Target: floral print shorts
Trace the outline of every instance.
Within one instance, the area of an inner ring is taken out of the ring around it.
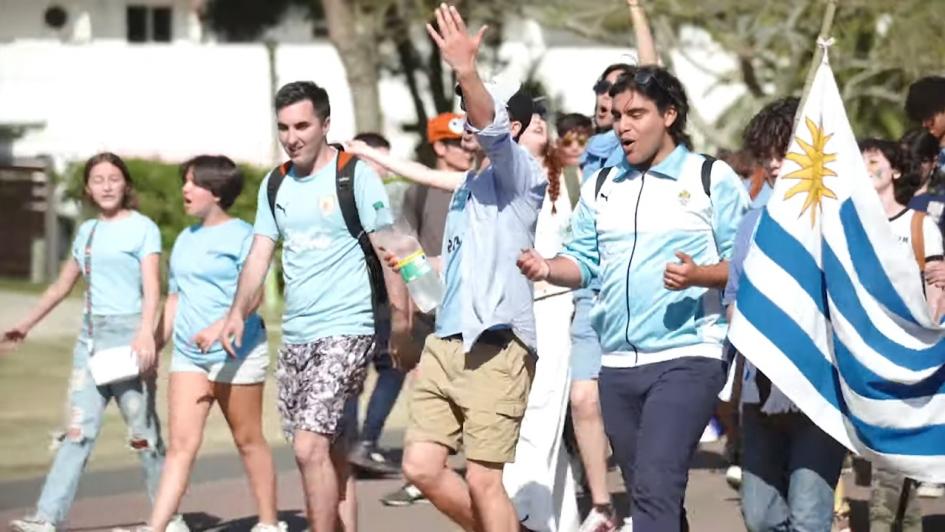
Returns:
[[[284,344],[280,350],[276,377],[278,388],[277,406],[281,417],[283,434],[291,442],[295,432],[301,430],[331,436],[333,441],[343,429],[341,422],[346,401],[360,392],[366,376],[369,363],[375,352],[375,337],[371,335],[347,335],[322,338],[308,344]]]

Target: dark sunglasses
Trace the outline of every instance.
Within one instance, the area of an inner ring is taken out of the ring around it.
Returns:
[[[637,70],[633,77],[634,85],[645,89],[651,85],[655,85],[658,90],[668,97],[674,105],[678,105],[678,102],[671,92],[661,83],[653,70]],[[607,94],[614,84],[605,79],[600,79],[594,86],[594,90],[597,95]]]

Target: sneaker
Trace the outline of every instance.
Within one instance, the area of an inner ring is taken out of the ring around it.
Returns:
[[[56,528],[54,524],[37,518],[34,516],[14,520],[9,523],[10,530],[14,532],[55,532]]]
[[[280,521],[276,524],[270,524],[258,523],[252,527],[251,532],[287,532],[288,528],[287,522]]]
[[[632,532],[633,530],[632,517],[631,517],[624,518],[623,523],[621,527],[618,532]]]
[[[381,475],[398,475],[400,472],[400,465],[390,461],[374,444],[362,441],[355,444],[348,456],[349,462],[357,467],[370,473]]]
[[[736,465],[732,465],[727,468],[726,473],[726,480],[728,484],[732,489],[737,490],[739,489],[742,482],[742,468]]]
[[[924,483],[920,483],[916,491],[918,497],[925,498],[939,498],[945,495],[945,485],[932,483],[922,482]]]
[[[616,524],[614,521],[614,516],[594,507],[588,514],[584,521],[579,528],[579,532],[612,532],[616,531]]]
[[[412,505],[416,503],[428,503],[429,501],[420,491],[418,488],[408,483],[396,491],[388,494],[380,499],[381,503],[386,506],[397,507],[403,507]]]
[[[172,519],[167,525],[164,532],[190,532],[189,527],[181,514],[176,514]]]

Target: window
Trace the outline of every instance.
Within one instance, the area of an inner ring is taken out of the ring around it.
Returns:
[[[156,7],[136,5],[129,5],[126,11],[127,33],[127,41],[134,43],[159,42],[170,42],[172,37],[172,7]]]

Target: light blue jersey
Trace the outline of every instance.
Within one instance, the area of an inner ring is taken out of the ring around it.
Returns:
[[[375,332],[368,272],[363,252],[345,225],[336,192],[336,158],[313,175],[297,177],[292,169],[279,187],[275,203],[275,220],[270,210],[267,195],[268,177],[260,185],[254,232],[274,240],[283,240],[282,266],[285,283],[285,305],[282,328],[284,343],[302,344],[335,335],[369,335]],[[390,223],[390,203],[382,181],[368,165],[359,161],[355,169],[354,194],[361,223],[366,231],[373,232],[379,224]]]
[[[129,215],[115,220],[102,221],[97,219],[88,220],[81,224],[76,234],[72,247],[72,255],[85,275],[85,249],[93,226],[95,230],[91,248],[91,300],[92,315],[124,315],[140,313],[142,304],[142,285],[141,262],[145,256],[161,253],[161,239],[158,227],[152,220],[136,211],[132,211]]]
[[[199,224],[188,227],[181,232],[173,247],[170,260],[169,292],[178,294],[178,302],[174,324],[174,351],[198,363],[214,363],[223,361],[228,357],[219,342],[215,342],[206,353],[202,353],[192,340],[198,333],[218,320],[224,318],[236,294],[240,272],[251,247],[253,236],[253,226],[236,218],[208,228]],[[266,339],[263,323],[258,314],[254,313],[246,321],[241,346],[237,355],[242,358]]]
[[[673,359],[682,356],[702,356],[721,358],[726,327],[719,290],[693,287],[678,292],[664,288],[663,275],[668,263],[679,263],[675,251],[681,251],[691,256],[696,264],[711,265],[731,257],[736,228],[749,203],[748,195],[736,174],[724,162],[718,161],[712,167],[710,197],[705,194],[701,179],[702,157],[679,145],[667,158],[643,174],[624,161],[612,171],[595,198],[596,175],[586,181],[572,225],[573,238],[563,253],[580,267],[584,287],[599,277],[602,284],[598,301],[591,314],[593,326],[600,336],[605,366],[629,366]]]
[[[435,333],[438,337],[443,338],[462,333],[462,305],[460,297],[461,276],[460,267],[462,260],[462,242],[465,237],[467,224],[465,211],[466,203],[471,195],[465,183],[454,191],[448,210],[442,251],[445,256],[444,278],[445,286],[442,305],[437,314]]]
[[[585,151],[582,155],[581,164],[583,179],[585,180],[600,169],[607,166],[613,166],[619,163],[619,160],[624,159],[622,146],[615,132],[612,129],[592,136],[588,141]]]

